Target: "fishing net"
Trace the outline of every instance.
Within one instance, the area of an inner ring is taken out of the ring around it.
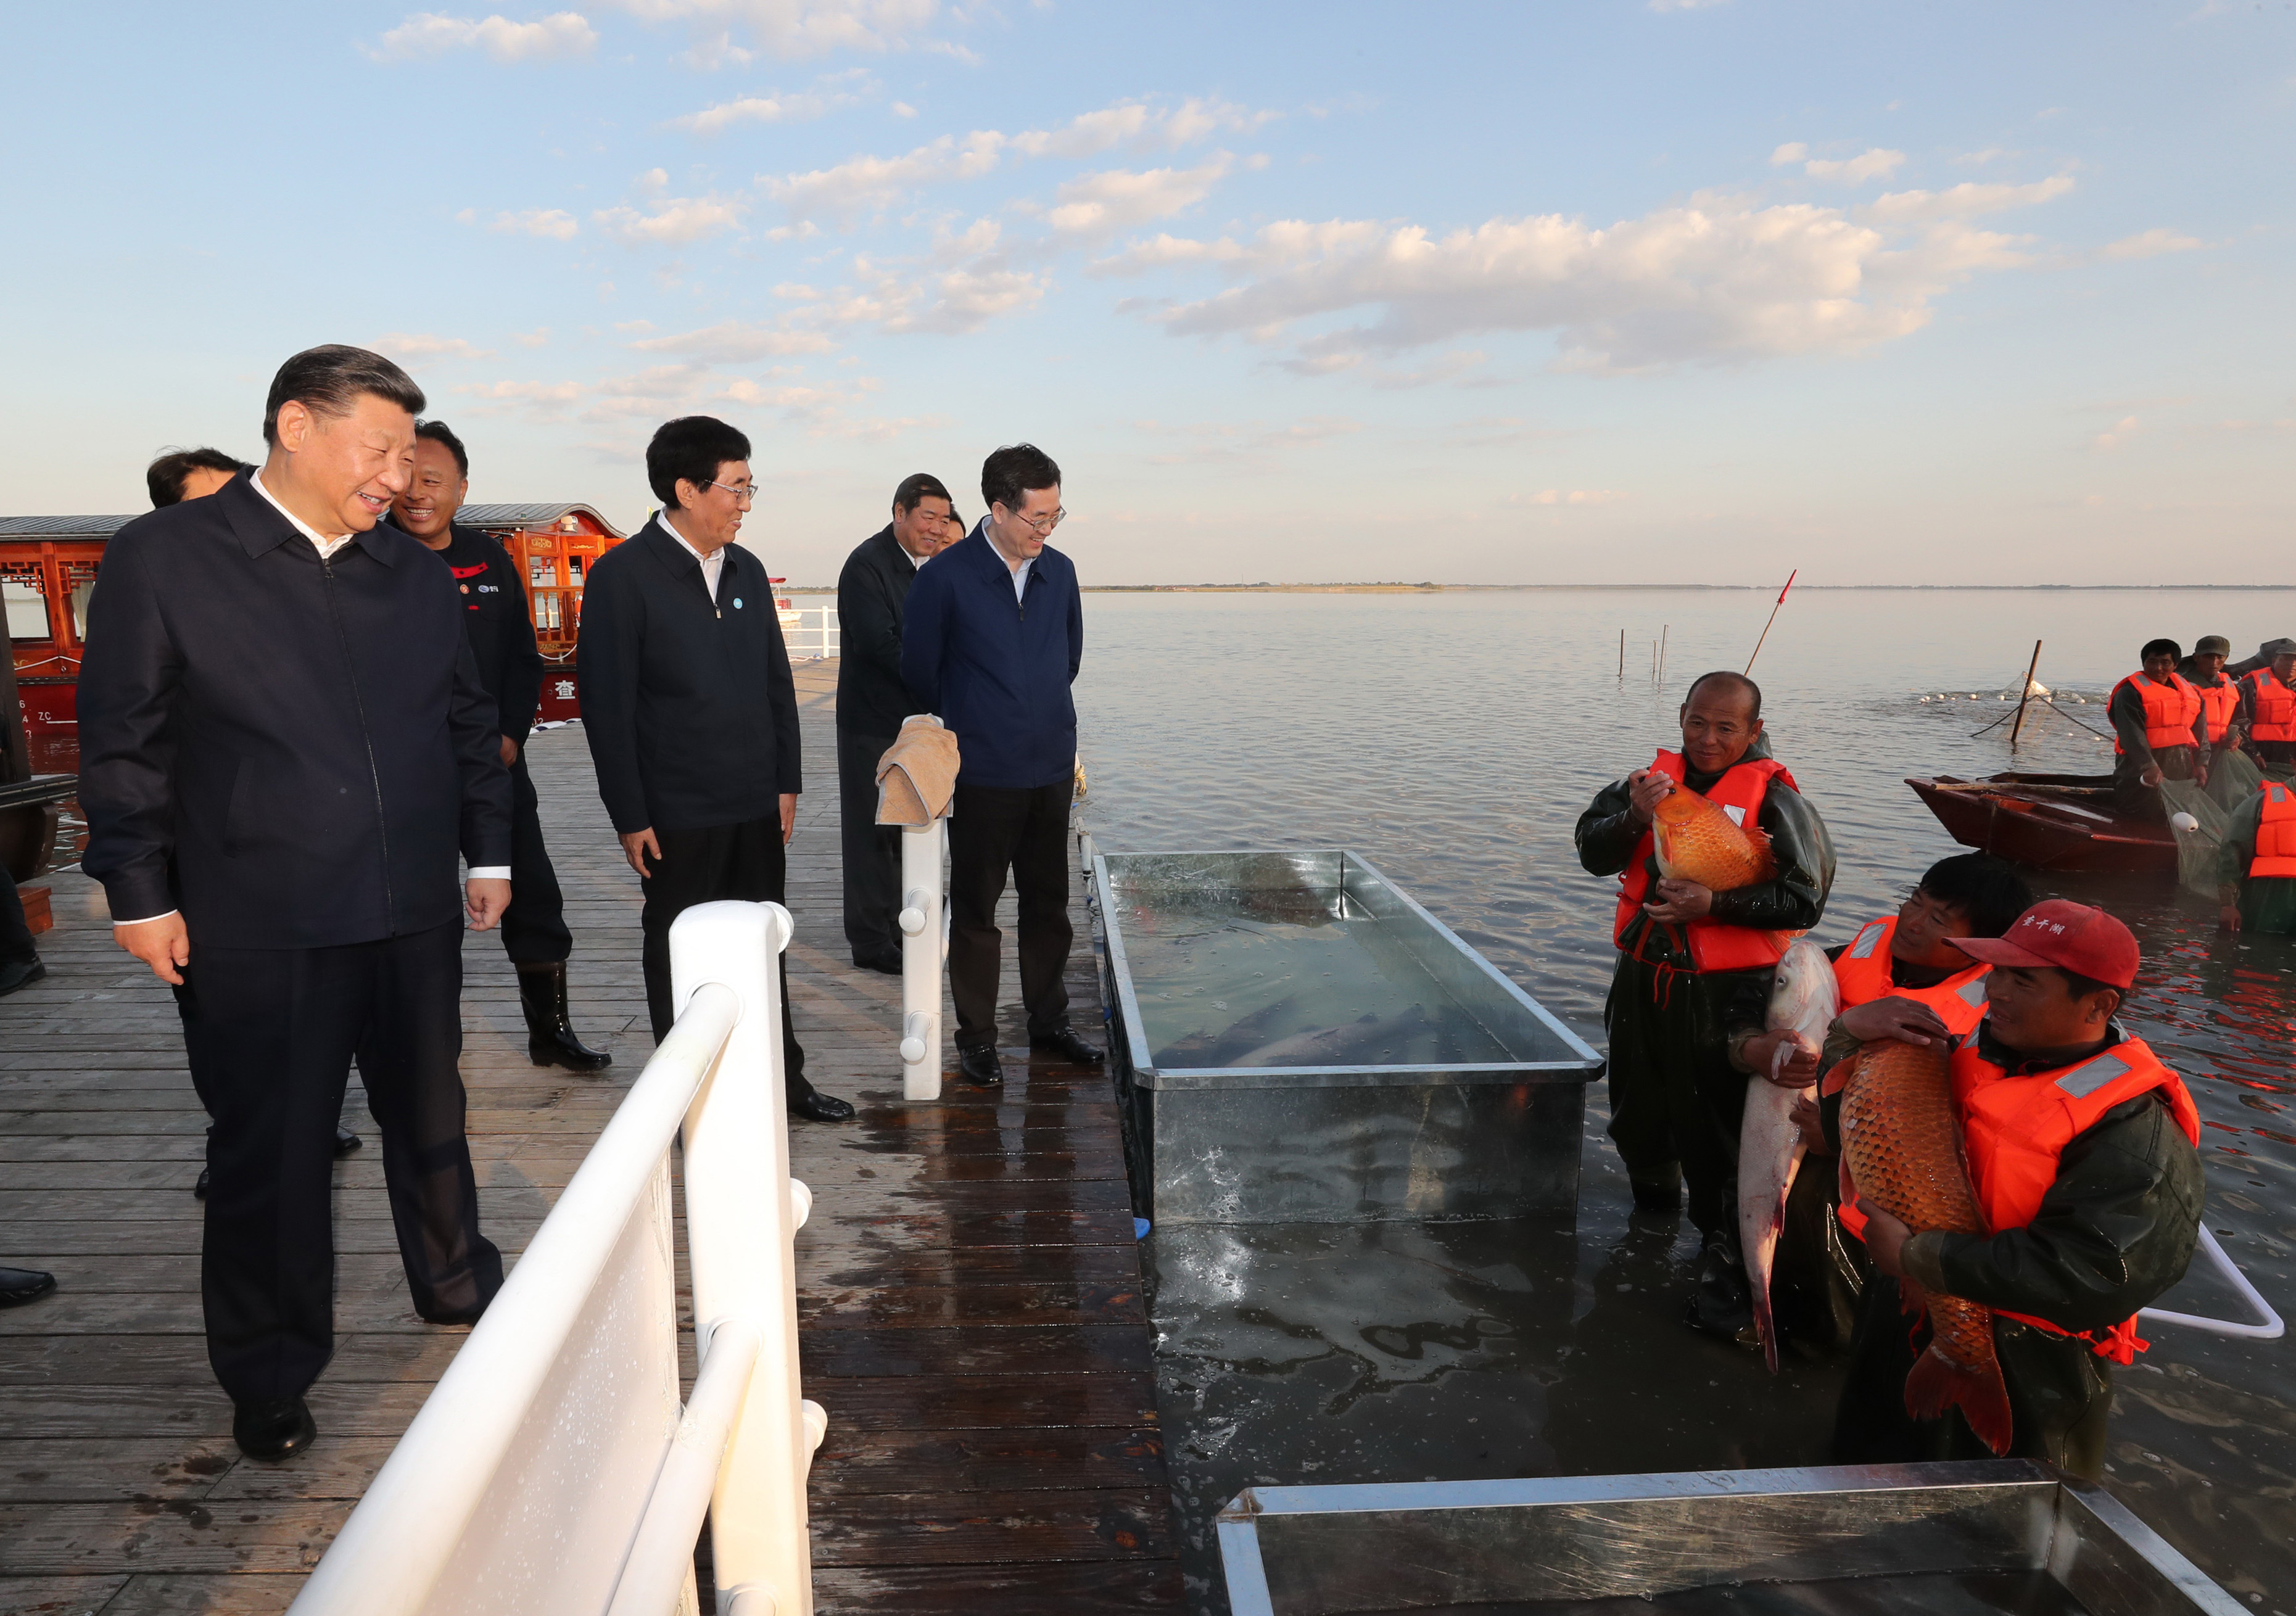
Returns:
[[[2227,814],[2259,789],[2265,777],[2257,764],[2243,752],[2228,749],[2210,761],[2208,794]]]
[[[2228,822],[2228,814],[2211,795],[2214,782],[2212,771],[2211,786],[2205,788],[2189,781],[2162,780],[2160,789],[2172,816],[2171,824],[2177,846],[2179,883],[2199,896],[2213,899],[2217,894],[2216,863],[2222,837]],[[2188,830],[2176,824],[2176,816],[2188,816],[2198,824]]]

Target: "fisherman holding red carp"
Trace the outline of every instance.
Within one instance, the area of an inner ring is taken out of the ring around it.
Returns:
[[[2135,1316],[2179,1280],[2196,1245],[2204,1192],[2195,1106],[2178,1077],[2115,1019],[2136,983],[2140,951],[2127,926],[2103,911],[2060,899],[2031,904],[2008,923],[2024,883],[1990,857],[1956,857],[1934,866],[1894,920],[1871,921],[1831,959],[1795,934],[1817,921],[1833,860],[1822,823],[1769,753],[1751,681],[1728,673],[1698,680],[1681,710],[1684,746],[1601,792],[1577,828],[1582,864],[1623,879],[1613,934],[1621,955],[1606,1011],[1614,1137],[1642,1210],[1672,1210],[1679,1170],[1706,1247],[1687,1322],[1715,1333],[1741,1334],[1751,1322],[1777,1365],[1768,1271],[1803,1149],[1838,1158],[1839,1224],[1868,1254],[1832,1456],[1839,1463],[1885,1463],[2005,1455],[2044,1459],[2092,1479],[2102,1473],[2112,1365],[2142,1351]]]

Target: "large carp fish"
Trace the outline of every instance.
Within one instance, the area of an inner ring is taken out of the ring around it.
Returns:
[[[1779,1369],[1779,1345],[1771,1298],[1774,1266],[1787,1202],[1806,1150],[1803,1136],[1791,1117],[1795,1103],[1811,1090],[1786,1088],[1772,1079],[1792,1051],[1782,1041],[1770,1075],[1757,1074],[1750,1079],[1740,1140],[1737,1212],[1742,1251],[1749,1281],[1756,1325],[1771,1373]],[[1803,937],[1790,944],[1776,968],[1765,1021],[1768,1030],[1788,1032],[1809,1052],[1818,1052],[1840,1008],[1839,989],[1831,963],[1819,945]]]
[[[1915,1231],[1988,1234],[1971,1184],[1953,1104],[1947,1047],[1940,1042],[1921,1047],[1892,1039],[1876,1039],[1853,1056],[1841,1104],[1841,1193],[1845,1205],[1860,1194]],[[1909,1313],[1927,1309],[1932,1339],[1908,1374],[1904,1395],[1906,1410],[1917,1418],[1934,1419],[1957,1406],[1970,1426],[1997,1456],[2007,1453],[2014,1424],[1996,1351],[1990,1310],[1962,1299],[1927,1292],[1909,1280],[1900,1280],[1900,1292]]]
[[[1680,783],[1653,809],[1653,841],[1658,865],[1663,877],[1692,881],[1717,892],[1733,890],[1772,879],[1777,870],[1768,835],[1757,825],[1740,825],[1720,806]]]

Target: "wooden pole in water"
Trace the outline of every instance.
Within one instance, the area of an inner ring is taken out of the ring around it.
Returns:
[[[1664,663],[1666,657],[1668,636],[1670,633],[1670,625],[1662,625],[1662,632],[1658,661],[1658,678],[1662,685]]]
[[[1622,628],[1620,635],[1619,668],[1619,677],[1623,679],[1623,665],[1626,637],[1626,631]]]
[[[2010,742],[2012,748],[2015,747],[2027,706],[2030,701],[2035,675],[2043,642],[2037,639],[2013,728]]]
[[[1772,626],[1786,595],[1798,575],[1798,567],[1792,571],[1776,602],[1746,666],[1745,673],[1750,675],[1751,667],[1767,638],[1768,628]]]

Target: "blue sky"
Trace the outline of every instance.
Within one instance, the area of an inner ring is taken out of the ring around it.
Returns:
[[[573,0],[578,10],[418,10],[362,4],[18,8],[0,76],[4,514],[140,509],[141,466],[162,446],[203,442],[252,455],[266,380],[285,354],[319,340],[367,343],[400,357],[474,450],[473,499],[581,498],[632,524],[650,507],[638,455],[660,419],[703,410],[744,427],[767,496],[745,534],[779,574],[825,582],[909,471],[935,471],[974,514],[980,456],[1026,437],[1064,463],[1067,547],[1089,582],[1376,579],[1520,582],[2288,582],[2296,420],[2290,205],[2296,9],[2272,4],[1906,4],[1639,0],[1581,4],[955,5],[939,0]]]

